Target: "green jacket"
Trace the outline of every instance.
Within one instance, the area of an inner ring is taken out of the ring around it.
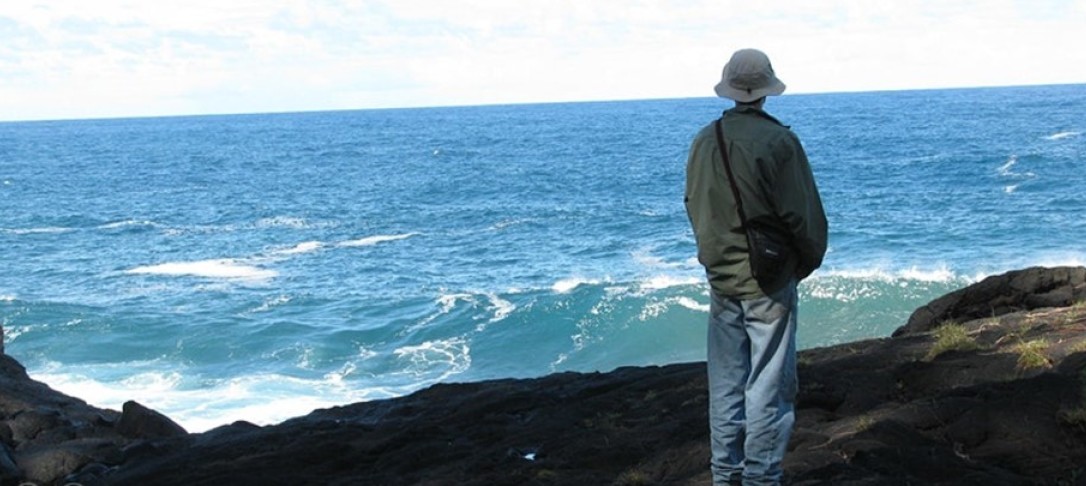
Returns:
[[[803,279],[821,265],[827,246],[827,221],[807,157],[797,135],[773,117],[753,106],[738,106],[723,113],[722,130],[736,182],[742,195],[747,220],[773,225],[792,236],[792,245],[798,255],[793,268],[797,279]],[[712,289],[720,295],[744,299],[757,298],[765,295],[751,274],[745,231],[741,224],[716,139],[714,124],[710,123],[695,136],[689,152],[685,196],[686,209],[696,238],[699,262],[704,266]]]

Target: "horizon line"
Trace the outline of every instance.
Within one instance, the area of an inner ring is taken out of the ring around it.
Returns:
[[[57,118],[0,119],[0,124],[43,123],[140,120],[148,120],[176,118],[225,117],[265,116],[351,112],[475,108],[491,107],[578,104],[707,99],[714,99],[716,96],[683,96],[605,99],[580,99],[514,102],[471,103],[439,105],[414,105],[379,107],[337,108],[302,110],[276,110],[245,112],[215,112],[144,115],[89,116],[85,117]],[[779,97],[834,95],[896,93],[931,91],[947,91],[1027,88],[1064,87],[1086,85],[1086,81],[1079,82],[1064,82],[1028,84],[901,88],[887,88],[860,90],[842,90],[786,92]]]

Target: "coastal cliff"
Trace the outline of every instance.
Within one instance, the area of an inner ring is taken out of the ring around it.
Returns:
[[[131,401],[121,411],[101,410],[32,380],[17,361],[3,354],[0,358],[0,484],[231,485],[303,484],[432,485],[704,485],[709,484],[706,380],[702,363],[619,369],[606,373],[562,373],[540,378],[437,385],[405,397],[325,409],[269,427],[240,422],[192,435],[164,416]],[[1030,268],[989,278],[920,307],[892,336],[802,351],[796,428],[784,466],[789,484],[985,484],[1086,484],[1086,267]]]

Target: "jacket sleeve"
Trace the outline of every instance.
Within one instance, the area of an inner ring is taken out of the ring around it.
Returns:
[[[777,171],[775,181],[775,193],[779,195],[777,211],[779,217],[793,236],[793,244],[798,254],[797,277],[802,280],[808,276],[821,265],[827,248],[828,225],[819,194],[807,156],[798,138],[789,131],[789,135],[779,147]]]

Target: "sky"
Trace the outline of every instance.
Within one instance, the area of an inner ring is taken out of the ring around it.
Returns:
[[[780,1],[685,0],[677,1],[593,0],[4,0],[0,8],[0,120],[64,119],[333,110],[572,101],[710,97],[723,65],[734,50],[753,46],[766,52],[791,93],[807,93],[1078,83],[1086,83],[1086,0],[812,0]]]

